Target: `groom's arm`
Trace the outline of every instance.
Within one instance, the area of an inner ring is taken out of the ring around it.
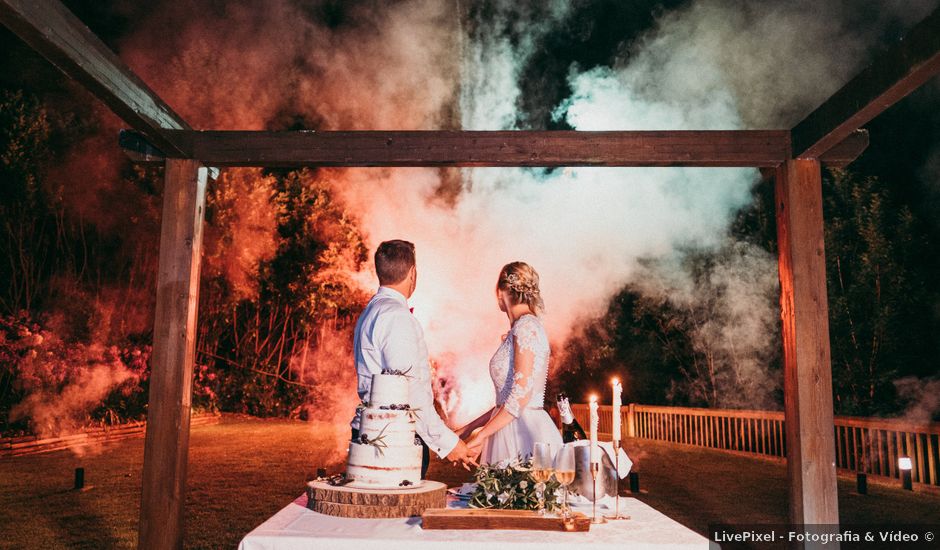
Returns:
[[[430,370],[421,327],[410,313],[405,312],[396,316],[388,326],[388,333],[383,339],[382,351],[384,363],[388,368],[407,373],[409,384],[410,404],[416,411],[416,432],[428,446],[432,450],[441,458],[447,457],[458,444],[459,438],[444,422],[436,412],[430,377]]]

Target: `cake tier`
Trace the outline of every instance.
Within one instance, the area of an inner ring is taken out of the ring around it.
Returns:
[[[379,374],[373,376],[371,385],[370,406],[376,408],[381,406],[398,405],[405,405],[409,403],[409,394],[408,379],[402,375]]]
[[[353,481],[378,488],[391,488],[400,487],[405,480],[411,484],[417,484],[421,477],[422,447],[412,444],[401,446],[391,446],[380,449],[372,445],[350,442],[349,455],[347,465],[346,476]]]
[[[365,435],[370,441],[381,437],[382,443],[393,447],[398,446],[404,446],[408,444],[415,445],[415,424],[407,410],[382,410],[369,407],[362,411],[360,423],[360,436]]]

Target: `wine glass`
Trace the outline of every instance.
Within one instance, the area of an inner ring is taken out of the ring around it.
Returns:
[[[575,450],[573,445],[563,445],[556,456],[554,466],[555,470],[554,474],[556,479],[565,489],[564,500],[562,507],[564,519],[568,519],[570,514],[570,510],[567,503],[568,497],[568,488],[575,478]]]
[[[550,444],[543,442],[535,442],[533,451],[532,468],[531,473],[534,480],[538,483],[543,484],[542,489],[537,488],[537,494],[539,501],[539,515],[545,515],[544,489],[544,483],[550,480],[554,468]]]

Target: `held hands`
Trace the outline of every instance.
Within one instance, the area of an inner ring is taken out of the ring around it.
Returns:
[[[476,459],[480,452],[473,452],[464,441],[458,439],[458,442],[454,449],[447,455],[446,459],[451,461],[455,465],[459,461],[464,469],[470,471],[470,465],[478,466]]]
[[[475,457],[480,456],[486,438],[481,437],[481,433],[482,427],[474,429],[470,434],[470,437],[467,441],[467,446]]]

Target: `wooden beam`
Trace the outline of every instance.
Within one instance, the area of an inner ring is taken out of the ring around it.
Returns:
[[[135,131],[122,129],[119,133],[118,144],[132,162],[136,164],[163,165],[166,160],[166,155],[161,151],[150,143],[143,134]]]
[[[789,132],[785,130],[733,130],[729,131],[634,131],[612,132],[546,131],[353,131],[345,132],[189,131],[170,132],[193,156],[212,166],[262,166],[275,167],[328,166],[456,166],[471,167],[494,166],[648,166],[773,167],[789,158]]]
[[[161,151],[151,144],[143,134],[133,130],[122,129],[119,133],[118,143],[124,152],[133,163],[145,165],[163,165],[168,157]],[[220,176],[220,169],[216,167],[208,167],[208,179],[215,180]]]
[[[863,128],[852,133],[845,140],[822,155],[819,159],[824,166],[831,168],[845,168],[859,157],[867,148],[869,144],[869,132]],[[761,181],[772,181],[776,176],[778,167],[769,168],[765,167],[759,168],[761,176]]]
[[[826,166],[832,168],[844,168],[857,159],[867,148],[869,144],[869,135],[868,131],[864,129],[854,131],[845,139],[834,147],[825,152],[819,159]]]
[[[170,156],[189,157],[188,153],[173,137],[166,133],[167,129],[190,129],[189,125],[167,105],[73,14],[59,2],[53,0],[38,2],[34,0],[0,0],[0,21],[25,42],[66,74],[76,80],[102,101],[127,123],[147,136],[150,142]]]
[[[196,337],[196,326],[205,198],[208,170],[195,160],[168,159],[166,165],[157,288],[157,295],[143,471],[138,548],[150,550],[176,549],[182,548],[193,371]]]
[[[795,524],[822,524],[835,525],[839,523],[836,477],[829,333],[821,185],[821,166],[818,160],[794,160],[781,165],[776,172],[775,193],[778,238],[781,315],[784,352],[784,388],[790,523]]]
[[[877,56],[871,64],[793,128],[793,158],[818,158],[876,116],[926,82],[940,72],[940,7],[914,27],[903,40],[890,49]]]

